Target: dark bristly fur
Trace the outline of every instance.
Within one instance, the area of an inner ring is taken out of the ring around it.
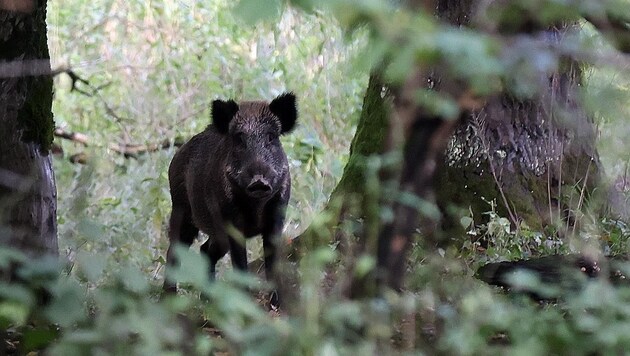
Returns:
[[[247,270],[247,262],[245,246],[239,238],[230,234],[235,229],[246,239],[262,233],[267,279],[275,280],[273,271],[276,257],[276,242],[281,234],[286,208],[290,194],[290,178],[288,162],[278,137],[294,128],[297,117],[296,98],[291,92],[279,96],[270,103],[259,101],[237,102],[216,100],[212,104],[212,124],[181,147],[174,156],[169,169],[170,191],[173,205],[169,233],[170,246],[167,255],[168,265],[174,264],[173,247],[177,241],[189,246],[197,236],[200,230],[209,235],[209,240],[200,248],[210,259],[210,274],[214,277],[215,266],[218,260],[230,250],[233,266],[241,270]],[[177,290],[174,281],[166,279],[164,289],[171,292]],[[271,303],[277,305],[277,296],[274,292]]]

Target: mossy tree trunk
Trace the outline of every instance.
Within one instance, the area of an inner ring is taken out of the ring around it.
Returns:
[[[496,200],[499,214],[511,218],[516,226],[522,221],[535,228],[541,228],[562,218],[571,223],[600,180],[600,167],[595,144],[594,124],[579,104],[578,88],[581,72],[576,62],[565,59],[559,71],[549,78],[549,87],[533,97],[523,100],[507,92],[488,98],[484,108],[467,108],[449,144],[443,159],[433,156],[445,141],[443,133],[455,128],[421,112],[396,114],[399,121],[402,116],[409,116],[409,123],[401,123],[407,148],[401,160],[410,170],[397,173],[399,187],[430,201],[437,201],[445,218],[441,226],[448,231],[435,237],[436,242],[464,237],[459,218],[471,208],[476,219],[491,208],[486,201]],[[411,236],[420,222],[417,212],[392,210],[395,220],[410,222],[397,227],[381,222],[375,202],[384,203],[383,196],[373,197],[368,186],[371,173],[368,156],[381,154],[385,143],[391,140],[390,106],[396,109],[396,100],[405,93],[404,85],[389,96],[383,95],[383,82],[373,76],[366,92],[361,116],[351,149],[349,162],[325,212],[329,219],[323,224],[312,225],[300,239],[300,247],[306,243],[318,246],[336,240],[337,229],[350,218],[361,225],[358,235],[369,241],[382,224],[381,234],[393,235],[379,238],[389,244],[389,252],[379,252],[379,259],[396,264],[385,268],[395,273],[393,284],[399,288],[404,269],[405,255]],[[476,1],[438,0],[433,8],[439,18],[456,26],[468,26]],[[538,27],[525,21],[521,28],[512,29],[510,33],[545,31],[548,27]],[[443,83],[441,90],[456,98],[461,94],[456,87]],[[410,90],[422,86],[422,80],[413,83],[413,76],[422,77],[422,73],[409,74]],[[552,36],[571,30],[571,26],[558,26],[549,32]],[[414,159],[426,159],[426,169],[413,168]],[[432,146],[419,141],[436,138],[442,143]],[[423,181],[424,187],[412,187],[415,180]],[[398,253],[386,258],[394,244]],[[431,160],[438,164],[434,176],[431,169]]]
[[[362,106],[362,110],[358,123],[357,129],[350,146],[350,154],[341,179],[331,194],[329,201],[324,211],[325,220],[314,222],[303,234],[293,240],[292,247],[290,253],[294,257],[314,246],[319,246],[335,242],[343,242],[339,227],[342,222],[350,220],[354,223],[368,215],[372,218],[364,219],[368,224],[362,224],[360,228],[366,234],[371,235],[375,238],[378,233],[377,203],[379,199],[378,192],[370,188],[368,184],[375,182],[375,171],[368,168],[370,160],[382,154],[383,144],[387,134],[387,117],[390,104],[387,95],[387,90],[383,83],[379,72],[375,71],[370,75]]]
[[[53,91],[46,31],[46,0],[24,0],[0,3],[0,16],[0,245],[14,247],[30,255],[58,254],[56,215],[56,187],[49,148],[52,142],[53,125],[52,104]]]
[[[492,208],[486,201],[495,200],[499,214],[513,219],[515,224],[525,220],[531,227],[539,229],[554,222],[558,216],[572,221],[600,181],[600,165],[596,147],[596,138],[593,121],[579,105],[579,86],[581,79],[581,71],[577,62],[566,59],[561,69],[550,78],[548,90],[540,95],[527,100],[517,99],[508,92],[491,98],[483,109],[474,112],[459,126],[448,147],[445,158],[437,171],[437,199],[441,204],[444,212],[451,209],[447,206],[451,203],[466,210],[471,207],[476,218]],[[366,193],[365,157],[381,153],[387,130],[387,101],[383,92],[384,85],[381,80],[377,86],[373,76],[366,92],[361,116],[351,148],[349,161],[339,184],[331,196],[331,202],[345,199],[344,195],[357,193],[361,196]],[[437,2],[437,16],[457,26],[467,26],[472,15],[473,1],[442,0]],[[573,30],[571,26],[562,26],[550,31],[550,35],[559,36],[564,32]]]
[[[442,226],[445,238],[462,237],[464,230],[460,223],[460,215],[472,213],[475,223],[486,222],[488,211],[495,210],[500,216],[509,218],[514,228],[526,226],[539,231],[551,225],[561,235],[576,231],[575,222],[581,220],[587,208],[600,209],[594,204],[589,207],[588,203],[601,182],[602,170],[596,146],[596,133],[593,121],[581,104],[582,67],[576,60],[560,57],[557,71],[547,76],[523,78],[523,84],[540,87],[534,95],[520,95],[506,91],[490,97],[483,108],[474,112],[460,124],[452,138],[436,173],[436,196],[442,212],[446,215]],[[548,42],[555,42],[579,29],[574,23],[569,22],[553,25],[543,25],[530,22],[525,17],[509,31],[544,34]],[[470,1],[442,0],[440,17],[464,26],[470,16],[461,16],[461,6],[471,13]]]

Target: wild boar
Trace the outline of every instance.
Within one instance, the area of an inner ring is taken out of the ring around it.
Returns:
[[[248,268],[244,242],[239,236],[247,238],[262,234],[266,279],[274,281],[274,268],[277,252],[276,248],[283,226],[286,207],[290,197],[291,181],[287,158],[278,137],[293,130],[298,116],[295,96],[290,92],[277,97],[269,103],[261,101],[246,101],[239,104],[232,100],[214,100],[211,109],[212,123],[202,132],[196,135],[176,152],[168,171],[172,208],[169,230],[169,249],[167,253],[168,266],[174,264],[173,245],[178,242],[189,246],[201,230],[210,237],[201,249],[210,260],[210,274],[213,279],[217,261],[230,251],[233,267],[244,271]],[[171,292],[177,289],[173,281],[165,280],[164,289]],[[273,293],[271,303],[277,305],[277,294]]]

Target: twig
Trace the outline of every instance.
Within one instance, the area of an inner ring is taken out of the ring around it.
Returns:
[[[91,94],[86,92],[77,87],[77,82],[82,83],[88,86],[89,87],[91,87],[90,83],[86,80],[80,77],[72,70],[68,68],[63,71],[70,77],[71,81],[72,79],[71,87],[70,91],[76,91],[90,97],[93,95]],[[93,91],[97,91],[95,88]]]
[[[488,165],[494,181],[501,196],[503,202],[511,221],[515,228],[519,228],[520,224],[519,223],[517,212],[513,211],[510,205],[501,183],[501,180],[495,169],[494,158],[493,152],[491,151],[489,142],[488,142],[485,134],[486,126],[485,120],[481,117],[481,113],[470,116],[473,124],[473,129],[477,131],[477,135],[480,139],[482,147],[487,157]]]
[[[101,90],[112,84],[108,82],[102,85],[96,86],[92,85],[88,80],[83,78],[72,69],[68,67],[63,66],[51,71],[49,59],[36,59],[34,60],[21,60],[9,61],[0,63],[0,78],[10,78],[34,76],[44,76],[48,75],[53,77],[63,73],[67,74],[71,80],[71,92],[75,91],[80,93],[89,97],[96,97],[103,105],[107,114],[115,119],[119,123],[126,120],[116,112],[100,93]],[[85,85],[89,90],[82,89],[78,84]]]
[[[584,202],[588,179],[589,179],[590,168],[593,160],[589,160],[589,162],[582,187],[580,193],[578,204],[576,208],[576,212],[580,212],[581,207]],[[572,234],[574,237],[576,232],[577,221],[573,224]]]
[[[67,131],[61,128],[55,128],[54,132],[54,136],[73,141],[81,144],[84,146],[88,146],[88,143],[89,139],[87,135],[80,133],[73,132]]]

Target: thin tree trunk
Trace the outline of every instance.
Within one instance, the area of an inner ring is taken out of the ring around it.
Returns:
[[[18,74],[32,72],[30,66],[45,66],[46,72],[50,72],[50,65],[46,29],[46,1],[25,1],[1,3],[5,8],[0,8],[0,66],[12,68],[16,73],[0,78],[0,245],[8,246],[20,249],[30,255],[57,254],[56,193],[55,182],[49,150],[51,144],[54,124],[51,110],[52,104],[52,79],[50,75],[24,76]]]

